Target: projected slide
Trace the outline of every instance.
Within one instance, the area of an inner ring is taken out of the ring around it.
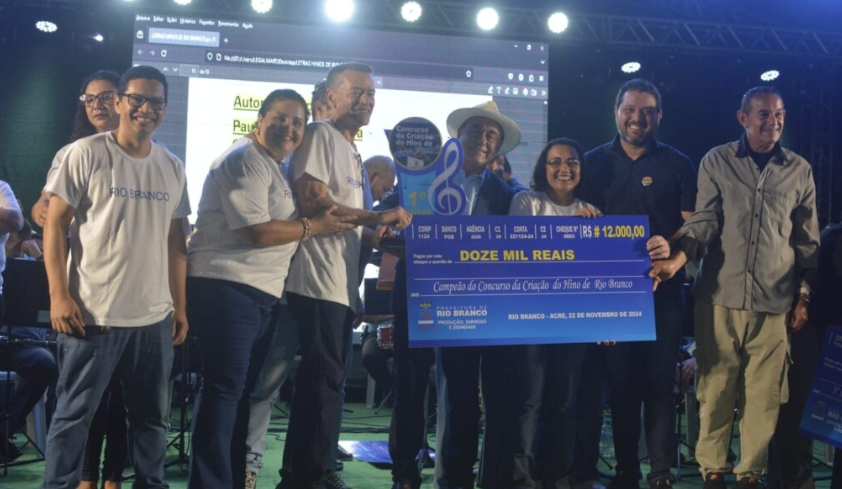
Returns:
[[[196,210],[204,179],[210,165],[233,141],[253,130],[260,104],[264,97],[274,89],[285,88],[297,90],[309,103],[313,86],[296,84],[240,81],[191,78],[189,84],[187,118],[186,151],[185,158],[191,163],[187,168],[191,204]],[[398,121],[411,116],[425,117],[437,125],[443,136],[447,135],[446,118],[451,111],[464,107],[477,105],[492,98],[486,95],[452,94],[428,92],[414,92],[383,89],[377,91],[375,108],[370,124],[362,129],[362,137],[355,142],[363,158],[380,154],[389,155],[389,149],[385,129],[391,129]]]
[[[475,106],[493,98],[502,112],[517,122],[523,133],[521,144],[508,155],[518,179],[528,181],[536,158],[547,139],[548,45],[541,43],[298,26],[208,18],[138,14],[135,18],[133,63],[155,66],[167,75],[170,86],[166,120],[155,137],[186,162],[191,206],[196,210],[208,167],[234,140],[253,130],[261,102],[268,93],[279,88],[292,88],[310,102],[313,85],[324,78],[332,66],[347,61],[363,62],[373,66],[377,100],[370,124],[363,128],[357,146],[364,159],[377,154],[389,154],[386,131],[406,117],[424,117],[435,123],[447,139],[446,120],[449,113],[458,108]]]

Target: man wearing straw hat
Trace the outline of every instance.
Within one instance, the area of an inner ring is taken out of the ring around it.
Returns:
[[[478,441],[480,360],[484,347],[449,347],[436,350],[438,395],[437,482],[440,488],[469,488],[474,486],[473,466],[477,458]],[[467,199],[464,214],[469,215],[506,215],[515,191],[487,167],[498,155],[508,153],[520,143],[521,133],[516,123],[501,113],[495,102],[489,101],[475,107],[455,110],[447,117],[447,128],[450,135],[459,139],[463,147],[464,157],[462,170],[455,178],[455,183],[461,187]],[[430,350],[408,349],[406,303],[396,304],[395,333],[395,353],[397,376],[396,396],[390,440],[390,452],[393,458],[393,478],[396,489],[413,489],[419,487],[421,480],[414,459],[424,441],[424,412],[412,401],[424,398],[425,382],[411,382],[413,378],[422,378],[429,370],[432,360]],[[405,285],[405,270],[400,266],[395,288],[400,291]],[[486,399],[495,398],[493,388],[489,387],[483,392]]]

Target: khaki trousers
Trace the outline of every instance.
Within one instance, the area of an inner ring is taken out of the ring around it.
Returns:
[[[697,397],[700,404],[700,433],[696,451],[696,457],[703,475],[713,472],[729,472],[733,469],[727,461],[734,418],[734,407],[738,408],[740,443],[739,463],[733,470],[738,479],[749,476],[758,476],[766,472],[768,446],[775,430],[780,404],[786,401],[787,394],[786,383],[787,347],[786,314],[772,314],[732,309],[697,301],[695,309],[697,380]]]

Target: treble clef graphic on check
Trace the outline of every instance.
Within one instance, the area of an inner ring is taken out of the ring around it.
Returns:
[[[454,215],[461,214],[467,201],[464,191],[458,186],[452,185],[450,179],[461,170],[462,152],[461,144],[456,140],[451,139],[445,144],[441,156],[443,163],[443,171],[432,181],[428,195],[429,203],[438,215]]]

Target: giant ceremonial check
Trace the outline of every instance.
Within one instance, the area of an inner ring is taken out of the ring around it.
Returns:
[[[606,340],[638,341],[655,339],[652,281],[647,275],[651,265],[645,244],[649,236],[647,218],[643,216],[617,216],[589,219],[577,217],[485,216],[456,217],[438,216],[416,216],[406,233],[407,291],[410,347],[594,342]]]

